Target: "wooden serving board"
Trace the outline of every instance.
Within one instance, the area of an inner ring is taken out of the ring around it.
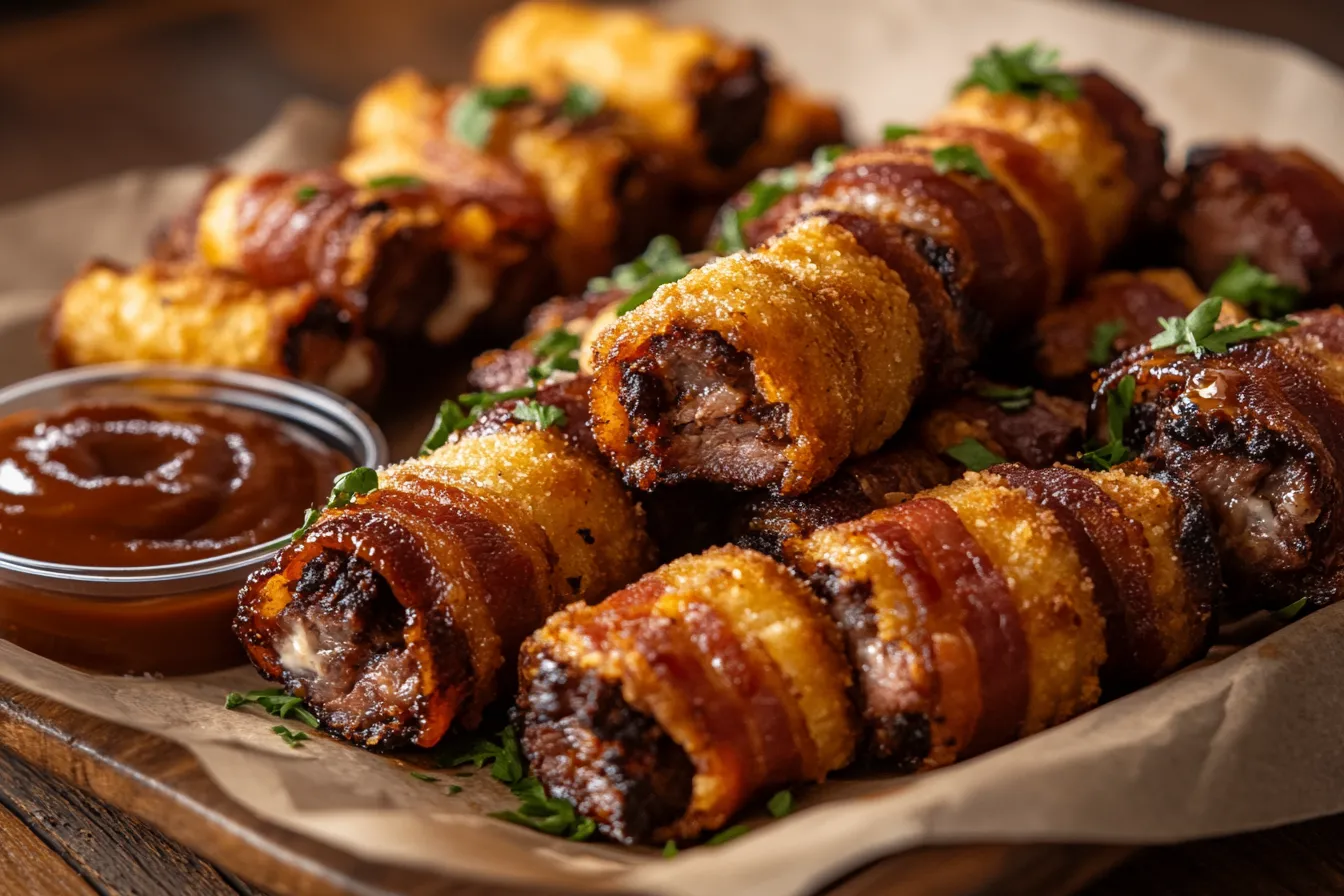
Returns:
[[[206,775],[189,751],[154,735],[104,721],[0,681],[0,744],[30,763],[143,820],[202,857],[253,885],[280,896],[315,896],[335,893],[353,896],[417,896],[448,891],[465,896],[520,896],[537,892],[366,861],[258,819],[226,796]],[[831,885],[827,896],[869,896],[896,892],[906,896],[968,896],[992,893],[1004,896],[1066,896],[1115,866],[1134,850],[1123,846],[1043,845],[980,845],[926,848],[881,860]]]

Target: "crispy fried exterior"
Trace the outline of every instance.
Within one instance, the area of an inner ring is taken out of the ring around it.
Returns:
[[[352,742],[371,747],[433,746],[453,724],[474,728],[487,705],[512,687],[518,646],[551,613],[571,599],[594,600],[631,581],[652,562],[642,511],[595,455],[564,433],[490,418],[433,453],[381,470],[378,488],[343,508],[326,510],[306,534],[252,575],[240,594],[235,630],[260,673],[305,699],[326,727]]]
[[[726,538],[741,546],[782,558],[785,541],[805,536],[822,527],[862,517],[873,510],[901,502],[917,492],[952,482],[966,469],[945,451],[966,439],[975,439],[995,454],[1030,467],[1039,467],[1063,460],[1081,447],[1087,408],[1081,402],[1036,391],[1028,408],[1010,411],[972,389],[943,398],[911,420],[894,439],[874,454],[846,462],[834,476],[807,494],[788,498],[764,492],[747,496],[733,508]]]
[[[156,259],[193,262],[240,274],[264,290],[310,283],[323,295],[334,297],[365,316],[370,331],[405,334],[414,332],[448,291],[452,275],[451,263],[443,244],[444,214],[435,197],[421,189],[367,189],[351,184],[328,170],[294,173],[278,172],[244,175],[217,172],[190,211],[171,224],[152,247]]]
[[[556,614],[525,644],[520,665],[523,743],[532,770],[551,795],[567,798],[606,835],[622,842],[655,842],[668,837],[687,837],[722,825],[756,795],[775,785],[821,778],[850,762],[858,730],[849,697],[850,675],[836,630],[813,593],[782,566],[762,555],[728,546],[673,561],[595,606],[575,604]]]
[[[1060,466],[1037,471],[1008,463],[918,495],[909,501],[787,543],[786,556],[820,591],[846,638],[864,721],[866,755],[907,771],[941,766],[1066,720],[1096,705],[1103,679],[1129,686],[1149,681],[1200,655],[1205,647],[1218,580],[1202,505],[1192,491],[1172,488],[1136,472],[1085,473]]]
[[[1182,248],[1182,263],[1202,286],[1208,288],[1238,255],[1246,255],[1251,262],[1305,293],[1310,305],[1322,306],[1344,300],[1344,181],[1321,162],[1300,149],[1271,149],[1253,144],[1198,146],[1189,152],[1177,202],[1176,225]]]
[[[1183,270],[1157,269],[1134,272],[1110,272],[1088,280],[1079,297],[1041,316],[1034,329],[1036,374],[1054,390],[1069,395],[1091,395],[1091,372],[1161,331],[1160,317],[1184,317],[1207,297]],[[1235,323],[1246,316],[1239,306],[1226,301],[1220,313],[1220,325]],[[1116,329],[1111,341],[1103,346],[1097,346],[1098,326]],[[1093,360],[1095,348],[1106,348],[1107,356],[1100,361]]]
[[[60,367],[124,361],[160,362],[233,368],[306,379],[353,398],[369,398],[376,392],[383,372],[379,350],[363,336],[358,313],[319,293],[310,285],[263,290],[242,277],[191,264],[149,262],[133,270],[100,261],[88,264],[56,297],[45,333],[54,363]]]
[[[1104,430],[1106,395],[1124,376],[1134,376],[1137,386],[1125,442],[1156,469],[1191,482],[1207,502],[1216,525],[1217,541],[1228,576],[1229,613],[1273,608],[1305,598],[1312,609],[1334,601],[1339,592],[1344,546],[1344,369],[1344,310],[1334,308],[1295,315],[1299,325],[1280,336],[1239,343],[1222,353],[1178,354],[1171,350],[1135,349],[1108,368],[1098,382],[1093,409],[1093,431]]]
[[[820,218],[811,218],[754,252],[717,260],[668,285],[598,336],[593,351],[596,378],[593,393],[594,431],[600,445],[623,469],[629,482],[643,486],[694,478],[754,487],[779,482],[782,493],[799,494],[829,476],[850,453],[870,453],[901,425],[923,374],[919,316],[899,276],[878,259],[863,250],[848,229]]]

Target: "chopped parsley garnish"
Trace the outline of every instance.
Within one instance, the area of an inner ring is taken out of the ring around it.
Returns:
[[[1081,455],[1080,460],[1095,469],[1102,470],[1108,469],[1131,458],[1132,454],[1124,443],[1124,427],[1132,408],[1136,385],[1134,376],[1126,375],[1106,395],[1107,413],[1107,442]]]
[[[1179,354],[1194,353],[1198,358],[1207,353],[1225,353],[1231,345],[1276,334],[1297,325],[1295,321],[1278,321],[1251,319],[1219,328],[1217,322],[1224,299],[1214,296],[1205,300],[1184,318],[1166,317],[1158,319],[1163,329],[1149,341],[1153,349],[1175,347]]]
[[[630,293],[616,308],[616,316],[621,316],[638,307],[650,298],[659,286],[674,282],[689,273],[691,268],[682,254],[679,244],[675,238],[667,235],[660,235],[651,240],[644,253],[630,262],[617,266],[610,277],[592,278],[587,285],[587,291],[595,293],[618,289],[625,290]]]
[[[368,187],[372,189],[386,189],[413,188],[424,186],[425,181],[418,176],[401,174],[394,174],[371,178],[368,182]]]
[[[569,85],[562,99],[560,110],[563,116],[573,121],[580,121],[593,116],[600,112],[605,102],[603,94],[595,88],[588,85],[576,83]]]
[[[966,144],[955,144],[933,150],[931,155],[934,169],[939,175],[954,171],[965,173],[991,181],[993,177],[974,147]]]
[[[291,542],[297,542],[319,518],[323,509],[337,509],[347,506],[356,496],[366,494],[378,488],[378,475],[376,470],[362,466],[336,477],[324,508],[311,508],[306,512],[302,525],[291,535]]]
[[[565,799],[547,797],[541,784],[535,777],[524,775],[523,754],[512,725],[504,727],[496,739],[478,737],[463,745],[440,751],[437,760],[441,766],[455,766],[471,763],[479,768],[489,761],[493,777],[508,785],[511,791],[520,801],[519,809],[492,813],[492,817],[529,827],[542,832],[575,840],[586,840],[597,831],[593,820],[578,815],[573,804]]]
[[[462,142],[477,149],[483,148],[489,141],[498,110],[513,105],[528,102],[531,98],[531,89],[524,85],[477,87],[465,91],[454,103],[448,115],[448,127],[451,134]]]
[[[767,808],[771,816],[778,819],[790,814],[795,806],[794,794],[789,790],[782,790],[773,795],[767,803]]]
[[[564,410],[553,405],[543,404],[534,400],[526,400],[521,402],[513,409],[512,416],[516,421],[533,423],[540,430],[544,430],[553,426],[564,426],[569,420]]]
[[[453,433],[467,428],[478,419],[486,410],[503,401],[534,396],[537,390],[535,384],[498,392],[483,392],[460,394],[456,400],[446,400],[441,405],[434,424],[422,444],[420,451],[421,457],[431,453],[444,445]]]
[[[1127,323],[1122,318],[1098,323],[1093,330],[1091,346],[1087,355],[1087,362],[1099,366],[1109,363],[1116,355],[1114,344],[1116,339],[1126,331]]]
[[[578,372],[579,362],[576,355],[581,343],[580,337],[562,327],[558,327],[541,336],[530,348],[537,359],[537,363],[528,369],[528,375],[535,382],[543,381],[556,372]]]
[[[991,384],[986,384],[976,389],[976,394],[981,397],[994,402],[1003,410],[1012,413],[1024,410],[1032,404],[1035,390],[1030,386],[1016,387],[1010,387]]]
[[[320,191],[314,185],[303,185],[296,189],[294,196],[296,202],[302,205],[307,203],[318,196]]]
[[[665,858],[675,857],[679,851],[675,840],[670,839],[666,841],[662,851],[662,856]]]
[[[1238,255],[1224,272],[1215,281],[1208,292],[1210,296],[1228,299],[1246,308],[1261,317],[1277,318],[1292,312],[1297,306],[1301,292],[1295,287],[1285,284],[1275,275],[1252,264],[1245,255]]]
[[[449,796],[458,794],[464,791],[462,787],[458,785],[449,785],[448,792]]]
[[[1304,597],[1292,603],[1273,612],[1273,616],[1277,619],[1284,622],[1289,622],[1295,619],[1306,608],[1307,598]]]
[[[292,748],[297,748],[301,746],[302,742],[310,740],[307,734],[299,731],[293,731],[283,725],[277,725],[270,728],[273,732],[280,736],[285,743]]]
[[[971,73],[956,86],[955,91],[959,92],[973,86],[983,86],[993,94],[1016,93],[1032,98],[1046,92],[1064,101],[1077,100],[1081,93],[1077,80],[1059,69],[1057,65],[1059,54],[1057,50],[1044,48],[1034,41],[1011,51],[997,45],[992,46],[983,54],[973,59]]]
[[[228,694],[225,701],[226,708],[233,709],[246,705],[258,705],[269,714],[284,719],[292,716],[310,727],[316,728],[320,725],[317,717],[306,708],[302,698],[288,694],[280,688],[256,690],[243,693],[233,692]]]
[[[883,129],[882,134],[884,142],[893,142],[899,140],[904,137],[920,133],[920,128],[912,126],[900,124],[886,124]]]
[[[945,449],[944,453],[951,457],[972,471],[979,472],[992,466],[1006,462],[1006,458],[1000,456],[991,451],[975,438],[967,438],[962,441]]]
[[[706,845],[711,846],[715,846],[720,845],[743,835],[749,832],[750,828],[745,825],[740,824],[721,830],[706,841]]]
[[[719,237],[715,250],[721,254],[731,254],[746,249],[743,225],[759,218],[783,198],[804,186],[817,184],[835,170],[835,161],[850,149],[847,145],[836,144],[819,147],[812,155],[810,167],[805,176],[801,176],[795,167],[769,170],[743,188],[747,196],[747,203],[739,207],[729,202],[721,211],[718,220]]]
[[[418,780],[429,782],[436,782],[440,779],[432,775],[426,773],[415,771],[410,772],[410,776]]]

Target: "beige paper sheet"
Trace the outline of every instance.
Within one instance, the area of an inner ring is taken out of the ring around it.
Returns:
[[[176,680],[130,679],[82,674],[0,642],[0,678],[102,717],[156,733],[187,746],[226,793],[265,819],[365,857],[541,886],[567,883],[596,891],[629,887],[665,894],[803,894],[871,859],[919,844],[964,841],[1169,841],[1269,826],[1344,809],[1344,688],[1344,606],[1310,617],[1248,647],[1094,711],[1066,725],[962,765],[910,779],[843,777],[803,794],[799,811],[721,847],[689,849],[669,862],[648,851],[560,841],[489,819],[482,812],[513,802],[486,774],[426,783],[408,776],[409,766],[322,738],[290,750],[269,730],[275,719],[222,708],[225,692],[259,685],[249,669]],[[782,64],[807,83],[845,97],[860,135],[872,135],[883,121],[918,121],[937,107],[971,55],[987,43],[1039,38],[1064,48],[1070,60],[1097,62],[1137,88],[1155,115],[1170,123],[1177,148],[1212,137],[1257,136],[1279,143],[1297,142],[1344,167],[1344,78],[1317,60],[1273,43],[1202,30],[1111,7],[1040,0],[678,0],[666,5],[675,18],[708,21],[769,44]],[[153,225],[183,204],[200,183],[202,169],[131,173],[0,211],[0,381],[12,381],[42,369],[34,335],[47,296],[92,253],[134,260]],[[322,162],[340,139],[340,113],[299,100],[231,160],[245,168]]]

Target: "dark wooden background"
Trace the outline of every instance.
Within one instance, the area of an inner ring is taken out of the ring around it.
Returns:
[[[66,0],[14,0],[0,6],[0,202],[27,197],[122,169],[207,160],[235,147],[260,128],[286,97],[300,93],[345,103],[365,85],[398,65],[414,65],[439,78],[461,77],[478,24],[503,0],[181,0],[174,2],[77,3]],[[0,749],[0,894],[218,896],[260,893],[240,878],[203,861],[162,833]],[[1344,893],[1344,820],[1344,815],[1260,833],[1142,851],[1083,892],[1089,896],[1204,896],[1275,896]],[[1288,39],[1344,67],[1344,0],[1132,0],[1132,6]]]

